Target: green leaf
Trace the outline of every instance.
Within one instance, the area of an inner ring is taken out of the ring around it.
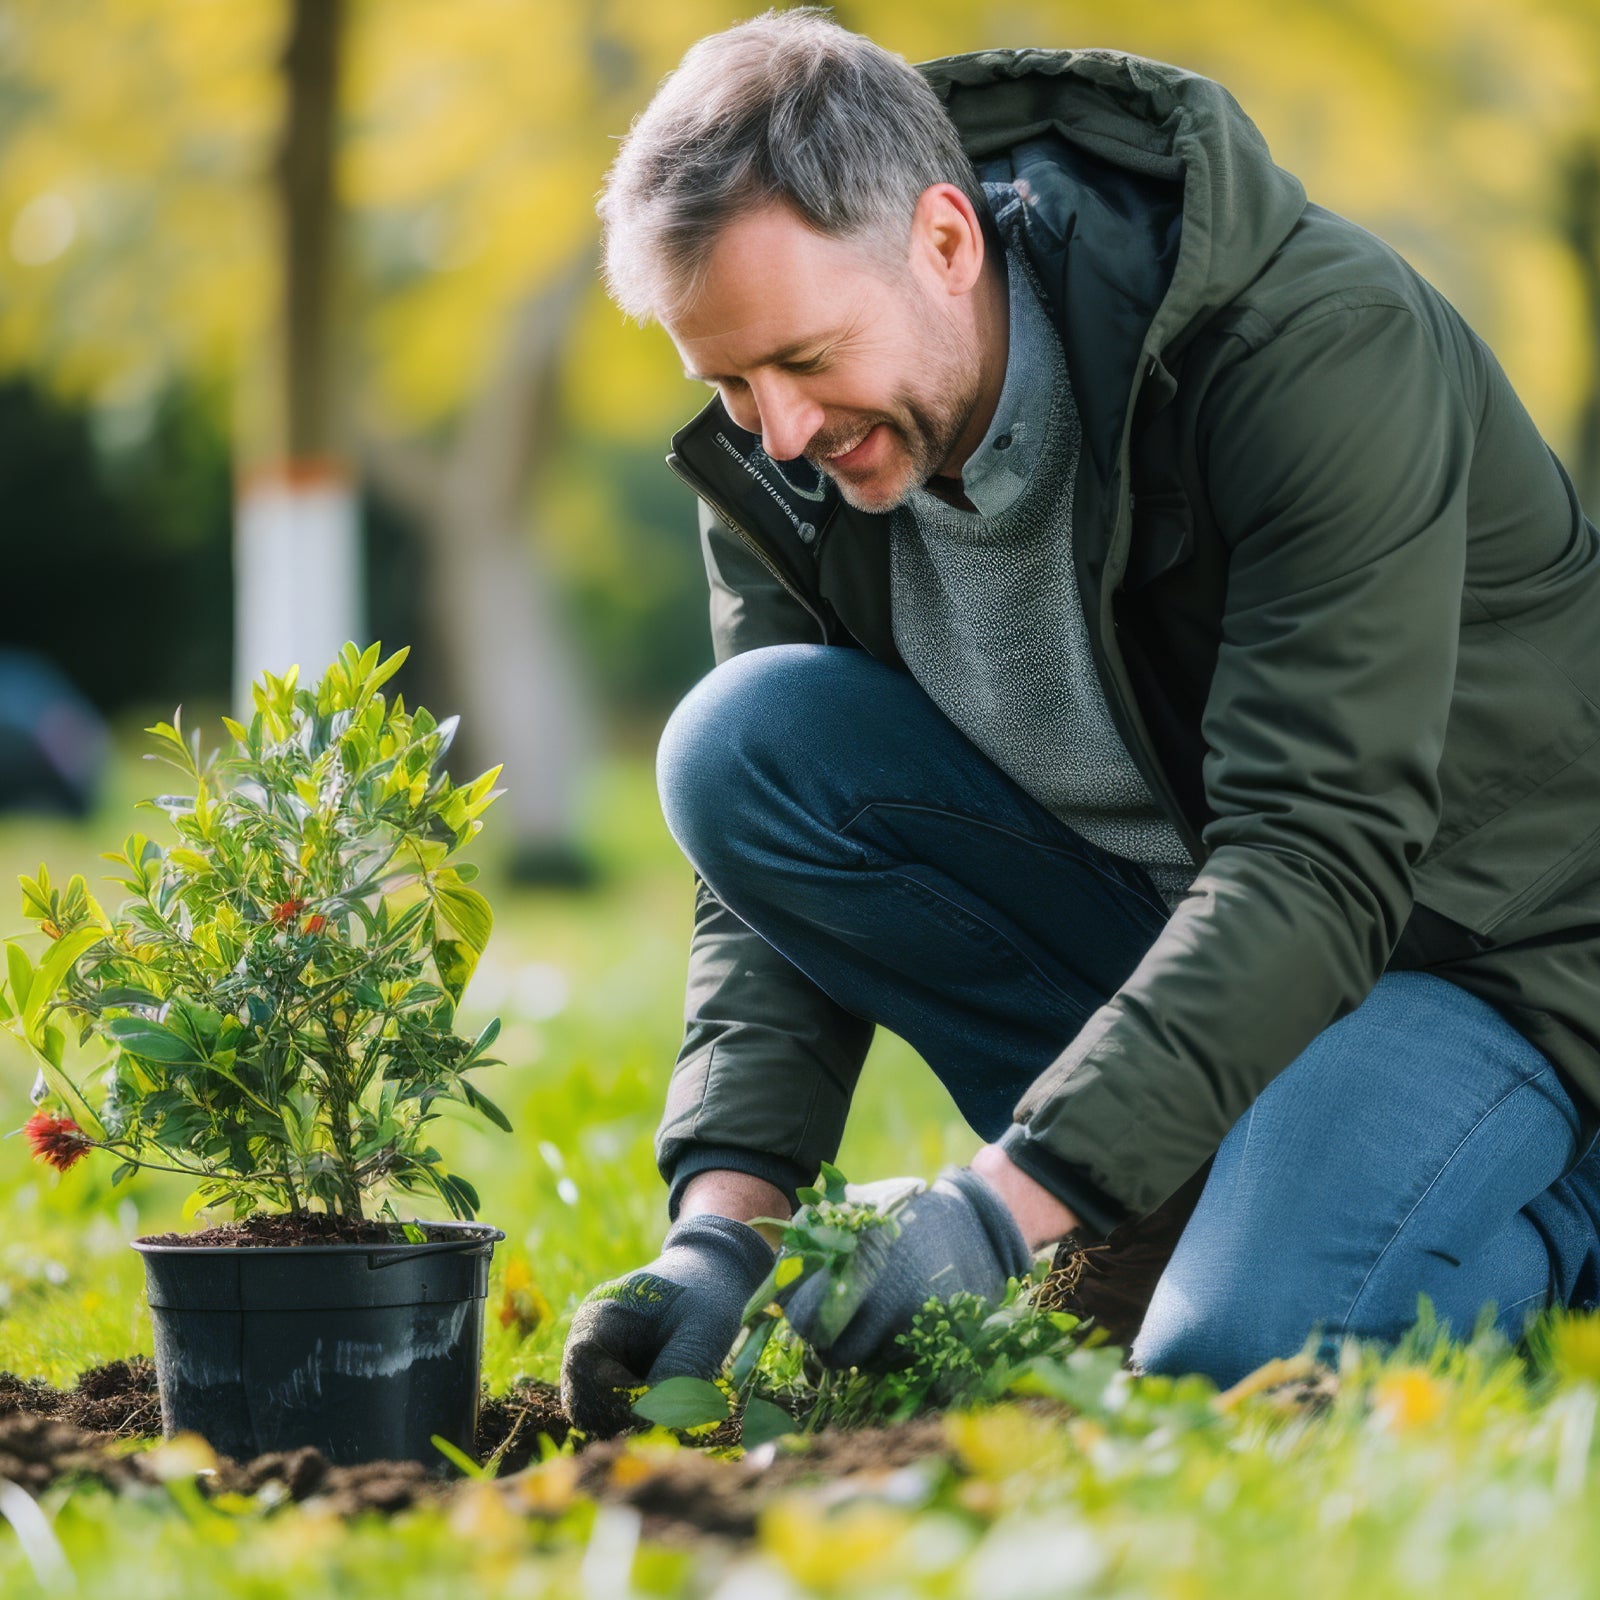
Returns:
[[[804,1262],[800,1256],[789,1255],[783,1257],[778,1261],[774,1270],[774,1278],[775,1288],[781,1289],[786,1287],[802,1275],[805,1269]]]
[[[28,1001],[19,1011],[25,1029],[31,1034],[36,1028],[46,1007],[56,994],[71,968],[80,957],[104,938],[104,931],[97,927],[87,927],[66,935],[52,945],[34,972]]]
[[[741,1323],[747,1323],[761,1314],[772,1301],[776,1292],[776,1268],[775,1266],[749,1298],[741,1317]]]
[[[852,1256],[844,1267],[833,1274],[822,1299],[818,1314],[818,1321],[825,1340],[830,1343],[836,1340],[849,1323],[864,1300],[868,1286],[861,1273],[855,1270],[855,1262]]]
[[[430,1443],[468,1478],[478,1480],[488,1480],[494,1477],[493,1471],[486,1469],[452,1442],[439,1435],[431,1435]]]
[[[501,1020],[497,1016],[489,1022],[479,1034],[463,1063],[463,1067],[467,1064],[475,1061],[487,1051],[497,1038],[501,1030]]]
[[[111,1019],[104,1024],[104,1030],[127,1052],[142,1060],[170,1064],[191,1062],[197,1059],[193,1046],[163,1025],[142,1018],[124,1017]]]
[[[6,949],[8,978],[14,1004],[20,1014],[26,1011],[33,982],[33,967],[25,951],[16,942],[7,942]]]
[[[847,1198],[845,1176],[838,1167],[827,1161],[822,1161],[819,1165],[819,1171],[824,1183],[826,1200],[836,1203],[843,1203]]]
[[[432,891],[434,902],[437,910],[467,945],[477,954],[483,953],[492,931],[493,915],[486,898],[478,891],[462,885],[453,871],[447,869],[437,874]]]
[[[667,1428],[686,1429],[726,1420],[732,1414],[728,1397],[710,1381],[689,1376],[681,1376],[668,1379],[654,1386],[633,1405],[633,1410],[647,1420]]]
[[[463,1078],[460,1085],[467,1103],[474,1109],[480,1112],[494,1125],[507,1132],[513,1131],[512,1125],[502,1109]]]
[[[797,1431],[797,1423],[786,1411],[769,1401],[756,1397],[748,1401],[743,1414],[741,1432],[742,1445],[745,1450],[752,1450],[769,1441]]]
[[[375,690],[390,679],[401,667],[409,655],[409,646],[402,647],[370,671],[367,686],[368,690]]]
[[[730,1380],[737,1387],[742,1387],[754,1371],[761,1354],[778,1324],[777,1317],[767,1317],[750,1327],[729,1371]]]
[[[442,984],[455,1002],[460,1001],[476,967],[478,957],[466,944],[455,940],[439,940],[434,943],[433,950],[435,964]]]

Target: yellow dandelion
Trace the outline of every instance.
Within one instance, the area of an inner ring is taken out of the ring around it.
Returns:
[[[1384,1375],[1374,1385],[1372,1394],[1373,1412],[1381,1426],[1397,1432],[1407,1431],[1431,1423],[1444,1412],[1447,1400],[1446,1385],[1425,1370],[1413,1368],[1398,1370]]]

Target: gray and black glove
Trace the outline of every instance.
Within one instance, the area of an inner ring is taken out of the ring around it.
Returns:
[[[883,1372],[905,1363],[905,1351],[894,1344],[929,1298],[945,1299],[962,1290],[995,1302],[1002,1298],[1008,1278],[1026,1275],[1034,1261],[1011,1212],[990,1185],[969,1167],[946,1167],[930,1187],[914,1179],[848,1189],[851,1198],[873,1198],[872,1189],[910,1190],[911,1196],[895,1214],[900,1230],[893,1238],[886,1229],[871,1229],[862,1234],[849,1268],[850,1297],[857,1307],[836,1337],[829,1339],[821,1324],[822,1306],[830,1285],[822,1273],[801,1281],[783,1308],[790,1324],[827,1366]]]
[[[632,1391],[674,1376],[714,1377],[739,1331],[746,1304],[772,1267],[775,1252],[752,1226],[717,1215],[697,1214],[677,1222],[666,1236],[661,1254],[650,1264],[595,1288],[577,1308],[565,1347],[561,1373],[561,1401],[572,1423],[592,1437],[605,1437],[630,1429],[641,1421],[632,1410]]]

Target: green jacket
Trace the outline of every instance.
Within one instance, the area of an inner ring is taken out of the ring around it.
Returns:
[[[1191,850],[1199,875],[1143,961],[1024,1095],[1003,1146],[1080,1214],[1092,1236],[1149,1213],[1205,1161],[1264,1086],[1393,967],[1433,970],[1497,1005],[1553,1060],[1583,1112],[1585,1145],[1600,1125],[1600,540],[1492,354],[1444,298],[1377,237],[1308,201],[1225,89],[1181,69],[1113,52],[993,51],[925,66],[985,180],[1027,182],[1027,245],[1064,343],[1085,430],[1073,525],[1078,584],[1105,697],[1129,752]],[[740,1166],[792,1188],[835,1153],[870,1034],[697,885],[685,1036],[657,1140],[658,1164],[675,1191],[705,1166]],[[671,464],[700,496],[716,657],[798,639],[862,648],[898,666],[890,619],[887,522],[785,478],[714,402],[675,438]]]

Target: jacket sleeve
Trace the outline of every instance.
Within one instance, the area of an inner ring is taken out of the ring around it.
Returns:
[[[1452,693],[1465,568],[1467,483],[1475,424],[1423,326],[1408,309],[1381,303],[1308,313],[1216,376],[1200,410],[1197,450],[1214,517],[1231,547],[1220,651],[1203,718],[1205,788],[1214,817],[1201,835],[1209,853],[1196,880],[1139,966],[1022,1098],[1002,1146],[1048,1187],[1052,1173],[1093,1188],[1102,1204],[1095,1232],[1151,1213],[1208,1157],[1255,1098],[1326,1027],[1359,1004],[1380,977],[1408,919],[1414,870],[1438,826],[1441,798],[1437,774]]]
[[[794,1206],[796,1187],[812,1183],[821,1162],[836,1155],[853,1091],[874,1030],[872,1024],[846,1011],[725,907],[696,875],[694,925],[689,954],[685,1035],[672,1075],[656,1143],[657,1166],[669,1187],[668,1214],[675,1222],[684,1189],[695,1173],[714,1168],[746,1172],[775,1184]],[[709,582],[712,637],[717,664],[749,649],[787,642],[818,642],[817,622],[703,502],[699,523]]]

